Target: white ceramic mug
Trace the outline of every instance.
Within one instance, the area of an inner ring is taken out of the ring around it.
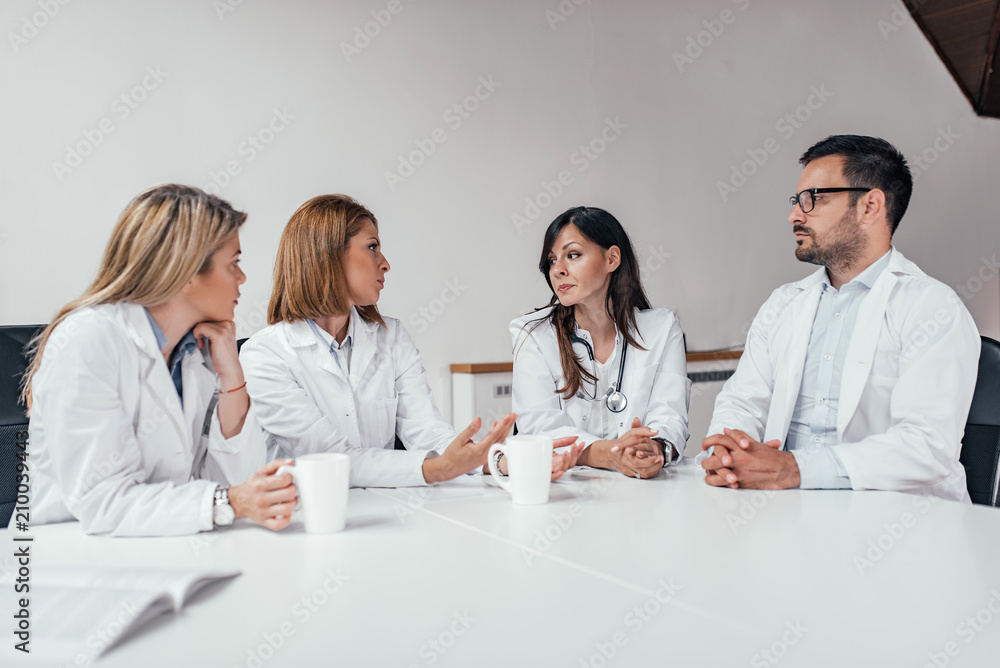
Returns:
[[[540,436],[509,436],[505,442],[492,445],[487,456],[491,474],[500,486],[510,493],[515,504],[532,505],[548,503],[553,455],[553,439]],[[508,476],[504,477],[492,465],[496,451],[505,455],[508,472]]]
[[[279,467],[277,474],[289,473],[293,476],[297,489],[299,504],[297,511],[301,512],[306,533],[330,533],[343,530],[346,523],[346,514],[349,484],[350,460],[348,455],[340,453],[318,453],[305,455],[295,458],[295,465],[287,465]]]

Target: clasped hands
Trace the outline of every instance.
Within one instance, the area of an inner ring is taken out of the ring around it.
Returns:
[[[628,477],[650,478],[658,474],[672,452],[665,452],[666,446],[654,440],[658,430],[642,426],[640,418],[634,418],[632,428],[617,439],[593,442],[580,456],[578,463],[592,467],[616,470]]]
[[[724,433],[711,435],[703,441],[702,450],[714,449],[711,455],[700,463],[706,474],[705,480],[708,485],[736,488],[776,490],[798,487],[800,483],[800,474],[795,458],[790,452],[780,451],[781,443],[778,439],[762,443],[755,440],[742,431],[734,429],[723,429]]]

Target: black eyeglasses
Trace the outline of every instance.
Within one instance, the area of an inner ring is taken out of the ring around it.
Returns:
[[[873,188],[849,187],[840,187],[836,188],[813,188],[804,190],[795,195],[790,198],[790,208],[794,208],[797,203],[803,213],[808,213],[813,210],[815,203],[815,195],[825,193],[850,192],[868,192]]]

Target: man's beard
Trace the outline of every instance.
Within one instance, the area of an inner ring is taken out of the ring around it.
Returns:
[[[848,210],[834,228],[827,233],[827,238],[822,244],[808,231],[812,243],[807,246],[799,245],[795,251],[796,258],[801,261],[836,269],[847,269],[853,267],[861,256],[865,245],[865,241],[860,225],[860,215],[852,217],[853,211]],[[802,226],[796,226],[795,231],[806,231]]]

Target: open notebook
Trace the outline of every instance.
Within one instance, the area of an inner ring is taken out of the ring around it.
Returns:
[[[79,656],[95,658],[117,644],[149,620],[165,612],[178,612],[193,594],[208,584],[240,575],[238,570],[177,569],[156,568],[43,567],[33,573],[30,600],[32,619],[31,657],[72,661]]]

